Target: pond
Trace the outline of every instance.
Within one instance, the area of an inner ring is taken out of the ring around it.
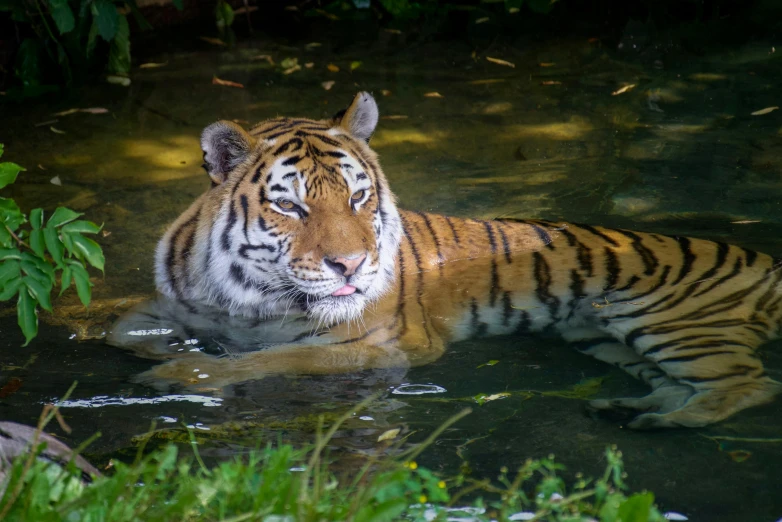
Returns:
[[[761,44],[698,56],[676,51],[658,56],[623,54],[587,38],[560,39],[517,48],[498,45],[478,53],[463,41],[399,42],[399,35],[385,32],[375,43],[333,47],[325,42],[250,40],[231,50],[195,42],[189,50],[160,50],[143,57],[158,67],[136,68],[129,88],[92,86],[55,100],[4,108],[0,142],[6,143],[6,158],[29,168],[9,192],[25,208],[65,205],[106,226],[100,240],[107,258],[105,278],[94,277],[94,301],[88,313],[70,291],[57,300],[53,316],[43,314],[40,336],[25,349],[11,308],[0,309],[0,387],[16,382],[0,391],[0,418],[34,425],[43,404],[61,397],[74,381],[80,383],[63,411],[74,432],[63,439],[75,445],[99,430],[102,435],[85,454],[99,468],[115,457],[130,458],[155,422],[151,445],[187,440],[184,425],[193,427],[203,455],[210,463],[249,451],[261,439],[310,443],[320,414],[331,420],[377,391],[381,397],[336,434],[332,452],[346,467],[364,455],[386,451],[377,436],[395,427],[419,440],[468,405],[474,412],[450,429],[420,458],[423,464],[446,475],[469,471],[474,477],[495,477],[501,467],[552,454],[572,472],[599,473],[605,445],[615,444],[623,451],[632,489],[653,491],[662,510],[682,513],[694,521],[745,520],[773,521],[782,516],[782,418],[780,401],[748,410],[704,429],[637,432],[586,413],[584,397],[643,396],[647,388],[620,371],[574,351],[557,337],[512,336],[460,341],[435,362],[415,369],[321,377],[273,377],[216,390],[162,392],[131,379],[156,363],[105,343],[112,322],[133,305],[154,296],[153,251],[165,228],[208,186],[198,141],[201,128],[220,118],[248,125],[278,115],[326,118],[348,104],[358,89],[375,92],[382,115],[373,143],[401,207],[465,217],[543,218],[718,240],[782,256],[782,127],[778,112],[752,113],[778,104],[779,54]],[[761,353],[769,375],[782,381],[782,342],[767,345]],[[107,114],[52,115],[70,108],[107,107]],[[504,392],[511,396],[477,405],[473,397]],[[278,64],[294,57],[301,68],[286,74]],[[194,337],[182,341],[198,348],[212,341]],[[243,87],[220,85],[214,78],[240,83]]]

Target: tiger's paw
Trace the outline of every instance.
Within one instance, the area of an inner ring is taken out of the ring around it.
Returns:
[[[174,359],[158,365],[134,377],[132,381],[163,391],[167,391],[174,387],[180,388],[190,391],[213,391],[238,382],[235,375],[230,374],[229,361],[205,355],[199,355],[178,359]]]

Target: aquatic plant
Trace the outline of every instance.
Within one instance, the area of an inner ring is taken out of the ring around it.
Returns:
[[[81,301],[85,307],[89,306],[92,286],[86,269],[87,263],[103,272],[105,260],[101,247],[84,234],[97,234],[102,227],[88,221],[78,219],[82,214],[64,207],[58,207],[46,221],[43,208],[35,208],[25,215],[13,199],[0,197],[0,301],[7,301],[17,297],[17,309],[18,323],[26,339],[25,346],[38,334],[38,307],[52,312],[50,293],[59,282],[60,295],[73,284]],[[15,163],[3,162],[0,166],[0,189],[14,183],[20,172],[26,170]],[[5,149],[0,143],[0,158]]]
[[[271,444],[208,469],[199,456],[195,439],[191,437],[193,456],[181,456],[176,445],[169,444],[144,456],[142,446],[134,463],[110,462],[111,475],[94,478],[91,484],[85,484],[83,473],[72,462],[63,468],[37,457],[43,449],[41,445],[14,460],[0,504],[0,516],[3,520],[82,521],[200,520],[243,521],[386,521],[397,520],[430,521],[459,517],[463,520],[543,520],[558,521],[655,522],[665,520],[655,506],[653,493],[624,494],[627,488],[621,454],[614,448],[606,449],[606,472],[592,481],[579,476],[569,488],[559,473],[565,468],[552,457],[527,461],[513,474],[503,467],[497,480],[474,481],[461,476],[443,478],[416,463],[416,458],[448,427],[469,413],[468,409],[455,416],[420,443],[402,451],[401,442],[383,457],[369,457],[364,467],[351,474],[336,471],[324,454],[327,444],[339,427],[367,402],[342,416],[322,436],[320,428],[314,446],[300,450],[286,444]],[[56,417],[56,408],[47,412],[50,418]]]

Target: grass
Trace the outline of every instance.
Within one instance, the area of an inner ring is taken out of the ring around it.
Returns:
[[[654,494],[647,492],[627,495],[621,454],[614,448],[606,449],[606,472],[592,481],[579,477],[569,486],[559,474],[564,468],[552,458],[525,461],[513,474],[503,467],[497,480],[476,481],[460,476],[444,479],[417,464],[415,458],[448,427],[469,413],[468,409],[447,421],[421,444],[394,455],[370,459],[352,478],[334,474],[323,454],[327,444],[341,424],[364,405],[366,401],[333,423],[324,434],[320,428],[313,446],[303,450],[284,444],[270,445],[208,469],[200,458],[191,433],[194,455],[181,455],[173,443],[144,455],[143,446],[132,464],[113,461],[112,472],[85,485],[81,471],[72,463],[62,467],[38,458],[44,446],[33,439],[30,452],[13,461],[0,502],[0,519],[7,521],[129,522],[164,521],[282,522],[349,521],[361,522],[401,520],[424,521],[461,517],[476,521],[507,520],[654,522],[665,520],[654,505]],[[58,414],[56,406],[45,409],[38,427],[39,432]]]

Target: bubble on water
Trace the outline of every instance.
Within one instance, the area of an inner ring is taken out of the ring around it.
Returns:
[[[402,384],[393,389],[392,394],[411,395],[435,394],[442,393],[447,393],[446,389],[440,386],[431,384]]]

